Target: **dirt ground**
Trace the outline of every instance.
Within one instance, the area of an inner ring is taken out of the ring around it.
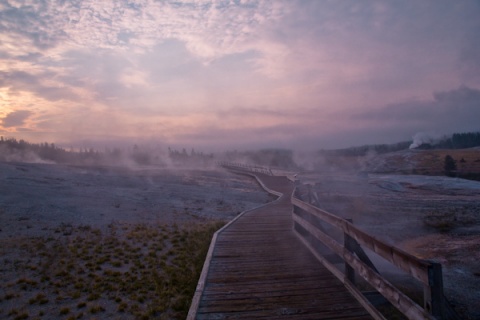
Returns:
[[[138,309],[151,302],[148,294],[140,295],[129,283],[140,283],[145,269],[154,270],[159,262],[175,277],[179,273],[168,266],[177,264],[171,253],[174,248],[179,252],[188,252],[188,248],[176,247],[185,237],[181,227],[216,221],[229,221],[239,213],[267,202],[273,199],[260,189],[253,179],[222,171],[210,170],[171,170],[148,168],[81,167],[46,164],[0,163],[0,283],[6,284],[0,288],[0,318],[12,319],[83,318],[93,317],[105,320],[113,315],[127,319],[133,314],[155,317],[159,311]],[[312,185],[320,198],[323,209],[353,220],[362,229],[421,258],[437,260],[443,265],[445,294],[464,319],[480,318],[480,221],[480,182],[445,177],[375,174],[351,175],[328,172],[299,174],[297,178]],[[89,285],[110,296],[83,295]],[[129,275],[135,280],[119,281],[118,272]],[[82,269],[69,263],[71,258],[79,259]],[[123,253],[114,249],[119,245],[127,249]],[[103,261],[88,260],[98,254]],[[182,308],[177,300],[170,308]],[[139,259],[146,260],[144,265],[134,264]],[[77,273],[83,273],[80,279],[71,278]]]
[[[0,284],[0,319],[108,319],[112,318],[121,319],[184,319],[192,297],[185,292],[193,292],[197,281],[194,277],[204,260],[199,251],[207,250],[213,228],[218,228],[241,212],[272,200],[253,179],[219,170],[167,170],[151,168],[84,167],[48,164],[0,163]]]
[[[301,174],[297,177],[303,182],[311,185],[318,195],[322,208],[346,218],[352,218],[354,223],[367,232],[420,258],[431,259],[442,263],[445,294],[463,319],[480,319],[480,245],[480,182],[439,176],[399,175],[377,174],[361,175],[326,172]]]

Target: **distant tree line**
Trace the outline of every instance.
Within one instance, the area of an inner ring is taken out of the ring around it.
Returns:
[[[469,132],[465,133],[455,133],[450,137],[444,138],[439,141],[431,146],[432,148],[453,149],[460,149],[476,147],[480,146],[480,132]]]
[[[213,163],[213,154],[205,155],[201,152],[195,152],[193,148],[189,155],[184,148],[181,153],[168,147],[168,152],[159,148],[140,146],[136,144],[130,148],[113,148],[107,147],[102,151],[84,147],[75,150],[71,147],[69,151],[52,143],[31,143],[13,138],[5,138],[1,135],[0,140],[0,161],[27,162],[51,162],[67,164],[90,165],[109,165],[120,166],[139,165],[146,166],[150,165],[164,167],[172,165],[175,166],[204,166]]]
[[[255,151],[229,151],[224,154],[224,160],[234,162],[239,162],[268,167],[274,167],[286,169],[298,169],[298,165],[295,163],[292,150],[284,149],[263,149]]]
[[[170,147],[168,148],[169,158],[171,159],[172,163],[178,166],[206,166],[213,165],[214,157],[214,153],[207,154],[202,153],[204,152],[197,152],[192,148],[189,154],[184,147],[181,152]]]
[[[49,162],[84,165],[113,165],[120,166],[127,165],[159,166],[164,167],[168,166],[181,167],[205,167],[214,165],[217,160],[213,153],[205,154],[192,148],[189,152],[184,148],[179,150],[169,147],[167,151],[156,148],[150,148],[136,144],[130,148],[106,147],[101,151],[88,147],[67,150],[52,143],[31,143],[13,138],[0,137],[0,161],[37,162]],[[286,168],[298,168],[293,159],[293,151],[282,149],[264,149],[259,151],[231,152],[226,152],[221,158],[225,160],[266,166]]]
[[[17,140],[14,138],[6,138],[5,140],[3,136],[0,139],[0,160],[4,161],[15,160],[17,161],[28,160],[32,161],[36,160],[51,161],[63,163],[73,161],[74,157],[72,153],[62,148],[58,147],[53,143],[42,143],[36,144],[27,142],[24,140]]]
[[[84,147],[77,150],[71,149],[67,150],[52,143],[45,142],[43,143],[30,143],[22,139],[18,140],[14,138],[4,138],[3,135],[0,139],[0,161],[36,162],[42,161],[49,162],[75,164],[96,164],[98,165],[110,163],[117,165],[124,154],[119,148],[111,149],[105,148],[105,152],[100,152],[91,147],[89,148]]]

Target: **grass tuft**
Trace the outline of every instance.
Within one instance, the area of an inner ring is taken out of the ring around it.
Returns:
[[[63,225],[57,228],[58,233],[69,235],[52,238],[27,239],[16,247],[25,250],[26,259],[15,263],[18,270],[28,270],[28,275],[12,282],[8,292],[4,293],[0,302],[15,299],[24,302],[17,305],[19,309],[13,309],[7,314],[12,317],[23,317],[29,314],[17,310],[30,309],[34,310],[41,305],[56,304],[61,303],[62,309],[48,307],[35,312],[41,318],[55,318],[60,316],[66,316],[72,319],[86,317],[84,313],[75,314],[71,311],[80,309],[91,316],[105,312],[105,308],[123,313],[125,317],[143,319],[155,318],[184,319],[187,314],[213,233],[221,227],[223,223],[213,222],[206,222],[199,224],[181,225],[125,224],[119,227],[113,226],[106,232],[87,226],[77,226]],[[22,290],[34,293],[31,295],[25,294],[25,299],[17,294]],[[8,315],[0,311],[0,317]]]

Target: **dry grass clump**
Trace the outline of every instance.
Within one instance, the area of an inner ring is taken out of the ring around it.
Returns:
[[[218,221],[187,226],[143,224],[111,224],[105,232],[88,226],[74,226],[61,225],[55,231],[55,237],[44,237],[21,239],[2,244],[5,252],[17,252],[14,259],[10,259],[8,254],[0,262],[0,281],[6,285],[0,291],[0,318],[13,319],[25,319],[32,315],[37,319],[58,318],[108,318],[127,319],[136,318],[185,319],[213,233],[223,224]]]

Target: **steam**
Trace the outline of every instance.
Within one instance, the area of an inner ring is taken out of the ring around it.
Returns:
[[[123,167],[131,169],[144,169],[148,167],[171,169],[210,169],[215,167],[215,159],[213,154],[205,154],[202,152],[195,152],[193,148],[189,154],[184,148],[181,152],[170,148],[167,149],[157,144],[134,144],[133,147],[120,146],[110,147],[104,147],[103,151],[90,147],[85,146],[75,149],[72,147],[68,150],[51,143],[31,143],[13,138],[4,138],[0,135],[0,161],[13,162],[39,163],[80,165],[89,166],[114,166]]]
[[[418,132],[420,133],[416,133],[413,137],[413,141],[411,145],[410,144],[409,149],[415,149],[419,147],[424,144],[431,144],[433,143],[435,139],[430,135],[426,133],[422,132]]]
[[[0,144],[0,161],[9,162],[15,162],[34,163],[49,164],[53,164],[56,162],[51,160],[46,159],[42,159],[38,154],[30,150],[11,150],[4,146]]]

